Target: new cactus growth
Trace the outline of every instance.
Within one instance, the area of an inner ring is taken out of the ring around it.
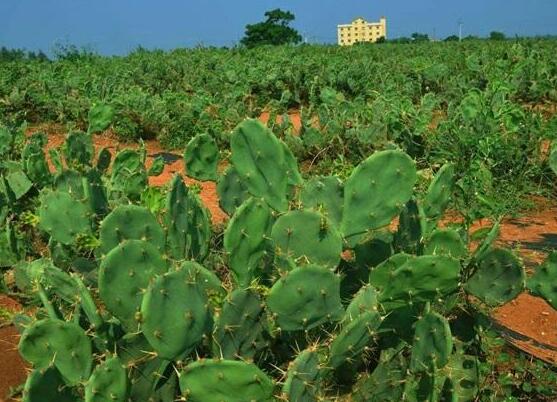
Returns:
[[[236,171],[250,193],[254,196],[263,198],[273,208],[278,211],[285,211],[288,205],[287,198],[288,171],[283,148],[280,142],[271,131],[258,121],[254,120],[247,120],[240,124],[233,134],[230,141],[232,153],[231,159]]]
[[[217,177],[217,167],[219,159],[219,151],[216,143],[211,135],[205,134],[200,134],[191,139],[186,148],[184,157],[186,172],[187,176],[203,181],[216,181]]]
[[[164,274],[167,269],[167,264],[155,246],[144,240],[127,240],[115,247],[102,261],[99,271],[98,285],[100,296],[109,311],[119,319],[125,328],[132,332],[136,331],[141,317],[139,312],[145,290],[151,281],[153,277]]]
[[[339,263],[342,250],[342,238],[339,232],[326,217],[315,211],[291,211],[279,217],[273,226],[271,234],[277,254],[283,254],[295,260],[300,264],[315,264],[334,269]]]
[[[388,225],[396,215],[400,212],[404,205],[412,196],[413,188],[417,178],[415,165],[408,155],[399,151],[383,151],[376,153],[358,165],[346,182],[344,189],[344,210],[341,231],[351,246],[355,245],[364,236],[368,234],[373,230]]]
[[[212,318],[209,313],[208,300],[203,286],[191,280],[186,270],[178,270],[166,274],[154,280],[146,291],[141,304],[141,330],[159,357],[169,360],[177,359],[181,354],[189,354],[201,341],[204,335],[212,326]]]
[[[342,318],[344,312],[340,299],[340,278],[328,269],[312,265],[294,269],[277,281],[271,289],[267,299],[267,305],[281,330],[287,331],[308,330],[324,323],[337,321]]]
[[[44,319],[34,323],[23,332],[19,344],[19,351],[23,358],[39,369],[46,369],[52,364],[59,371],[65,382],[71,385],[75,385],[89,378],[93,363],[92,348],[91,341],[82,329],[74,323],[51,319]]]
[[[273,396],[274,386],[272,380],[255,365],[240,361],[222,360],[200,360],[192,363],[185,367],[180,376],[180,388],[186,400],[193,402],[240,402],[253,401],[270,402]]]
[[[261,274],[257,271],[262,259],[270,249],[270,235],[273,219],[271,210],[263,200],[254,198],[250,198],[237,210],[230,221],[224,234],[224,247],[229,255],[229,265],[234,277],[236,283],[240,286],[245,286],[249,285],[251,281]]]

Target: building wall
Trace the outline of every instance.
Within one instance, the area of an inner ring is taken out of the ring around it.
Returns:
[[[357,18],[350,24],[338,25],[337,29],[338,31],[338,44],[341,46],[350,46],[359,42],[369,42],[374,43],[382,37],[387,38],[387,22],[385,17],[382,17],[379,22],[368,22],[362,18]]]

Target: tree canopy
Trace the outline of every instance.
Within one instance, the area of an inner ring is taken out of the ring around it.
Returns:
[[[272,45],[295,44],[301,42],[302,38],[300,34],[293,28],[289,26],[291,22],[295,20],[294,14],[288,11],[284,11],[280,9],[274,9],[265,13],[266,21],[247,25],[245,35],[241,42],[244,46],[253,47],[263,45]]]

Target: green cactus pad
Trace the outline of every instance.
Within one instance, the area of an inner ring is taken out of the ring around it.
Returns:
[[[202,286],[193,281],[186,271],[178,270],[157,278],[148,288],[143,298],[141,306],[142,324],[141,328],[145,336],[160,357],[169,360],[175,359],[181,355],[191,352],[201,341],[207,329],[211,325],[212,319],[209,313],[207,296]]]
[[[336,268],[341,259],[342,245],[342,237],[335,227],[326,217],[315,211],[291,211],[279,217],[273,226],[271,234],[275,247],[276,253],[285,255],[296,260],[299,264],[314,264],[330,268]]]
[[[543,298],[555,309],[557,309],[557,252],[551,252],[543,264],[537,267],[533,276],[528,279],[527,286],[532,294]]]
[[[390,150],[376,153],[358,165],[346,182],[344,192],[344,210],[341,231],[350,245],[355,245],[361,237],[370,231],[388,225],[401,210],[406,202],[411,198],[414,185],[417,179],[415,164],[409,156],[402,152]]]
[[[209,243],[211,234],[210,215],[208,211],[203,205],[199,197],[187,188],[180,175],[176,175],[173,180],[171,189],[167,196],[166,205],[166,212],[164,216],[164,223],[167,234],[167,248],[170,256],[176,260],[191,259],[202,261],[206,256],[209,251]]]
[[[117,317],[127,330],[136,331],[138,324],[138,313],[144,293],[150,282],[155,276],[164,274],[167,269],[167,264],[155,246],[148,242],[140,240],[127,240],[113,249],[102,261],[99,270],[99,293],[108,310]]]
[[[478,360],[475,356],[468,355],[458,352],[450,356],[448,364],[444,368],[443,373],[446,377],[443,392],[442,400],[451,401],[464,402],[476,400],[480,385],[479,373],[480,371],[480,364]]]
[[[126,402],[127,398],[128,384],[127,373],[119,358],[115,356],[107,359],[96,367],[91,376],[85,385],[85,402]]]
[[[219,196],[219,203],[221,208],[229,215],[233,215],[237,207],[243,204],[250,196],[250,195],[245,184],[234,167],[230,166],[218,180],[217,185],[217,192]]]
[[[109,105],[104,104],[100,103],[92,106],[89,111],[88,116],[89,125],[88,128],[88,133],[93,134],[100,133],[109,128],[115,116],[115,112],[113,108]]]
[[[438,229],[431,234],[427,240],[423,252],[427,255],[446,255],[454,258],[461,259],[465,258],[468,254],[468,251],[458,232],[448,229]]]
[[[397,231],[395,234],[394,239],[395,247],[398,251],[410,254],[421,254],[422,242],[424,233],[423,222],[420,211],[420,207],[415,199],[412,199],[406,203],[399,216],[399,222]]]
[[[270,130],[257,120],[247,120],[240,124],[232,135],[230,142],[232,153],[231,160],[238,174],[250,193],[254,196],[263,198],[273,208],[278,211],[284,211],[288,208],[287,196],[287,184],[288,178],[284,152],[281,143]]]
[[[286,170],[288,187],[297,186],[302,185],[304,181],[299,171],[298,164],[297,160],[292,152],[286,143],[280,139],[279,140],[283,148]]]
[[[207,134],[199,134],[191,139],[187,145],[184,155],[185,167],[187,176],[203,181],[216,181],[217,177],[217,167],[219,159],[219,152],[218,147],[213,137]]]
[[[91,225],[91,212],[85,204],[74,199],[70,194],[51,190],[42,192],[40,198],[39,217],[40,221],[39,225],[42,230],[50,235],[51,238],[60,243],[70,245],[74,243],[78,236],[83,235],[91,234],[92,230]]]
[[[221,356],[226,359],[253,359],[257,352],[263,348],[265,344],[262,338],[262,334],[265,328],[266,319],[262,301],[256,293],[248,289],[237,289],[230,294],[229,298],[225,302],[215,324],[213,348],[213,354],[216,356]]]
[[[52,364],[56,367],[66,382],[71,385],[75,385],[89,378],[93,362],[91,341],[82,329],[74,323],[51,319],[44,319],[34,323],[23,332],[19,344],[19,352],[24,359],[40,369],[46,369]]]
[[[403,401],[404,388],[408,377],[407,368],[408,364],[402,353],[397,349],[386,349],[381,352],[381,356],[378,365],[370,375],[365,375],[358,380],[354,387],[354,391],[352,397],[354,402]]]
[[[354,319],[345,325],[332,341],[330,346],[329,361],[329,366],[335,369],[339,368],[345,363],[350,363],[361,355],[366,349],[372,345],[377,335],[377,329],[381,322],[381,316],[376,312],[368,311],[359,315]]]
[[[356,319],[360,315],[367,312],[376,312],[378,309],[378,295],[376,289],[369,285],[365,285],[358,291],[351,301],[346,310],[345,321],[350,321]]]
[[[412,354],[410,362],[410,368],[414,373],[425,372],[433,373],[437,369],[443,368],[447,363],[452,352],[453,345],[452,336],[448,321],[442,316],[433,312],[429,312],[417,321],[414,336],[414,341],[412,347]]]
[[[258,275],[257,270],[262,259],[270,248],[270,235],[273,219],[271,210],[263,200],[250,198],[237,210],[229,222],[224,235],[224,248],[229,254],[229,266],[234,276],[235,282],[241,286],[247,286]]]
[[[301,268],[297,268],[287,274],[277,281],[271,289],[267,301],[268,308],[273,314],[280,329],[287,331],[308,330],[327,322],[333,322],[341,319],[344,313],[340,299],[340,278],[329,270],[318,266],[309,265]]]
[[[303,208],[316,210],[328,217],[331,222],[338,226],[341,222],[342,218],[344,195],[344,189],[343,184],[339,178],[335,176],[325,176],[312,178],[303,184],[300,195],[300,198]]]
[[[148,184],[148,176],[145,168],[142,153],[135,150],[126,149],[117,153],[112,166],[112,172],[110,182],[110,186],[112,191],[116,197],[124,196],[133,201],[138,201],[142,193]]]
[[[18,200],[25,196],[32,188],[33,184],[22,170],[18,169],[11,169],[11,171],[5,175],[5,179],[7,184],[7,188],[11,191],[15,200]]]
[[[81,200],[85,199],[85,190],[83,184],[83,180],[84,176],[80,173],[75,170],[64,170],[59,174],[55,176],[54,181],[54,187],[57,191],[70,194],[74,199]]]
[[[56,173],[58,174],[62,173],[64,167],[63,165],[61,156],[57,149],[53,148],[52,148],[48,150],[50,160],[54,168]]]
[[[23,163],[24,171],[35,186],[41,188],[52,181],[52,175],[51,175],[43,148],[46,141],[46,137],[44,133],[36,133],[31,137],[40,137],[36,139],[32,139],[27,143],[22,152],[21,157]]]
[[[102,222],[99,229],[100,245],[97,251],[97,255],[102,256],[107,254],[113,249],[126,240],[142,240],[150,243],[160,251],[164,251],[165,243],[165,236],[161,227],[152,213],[146,208],[133,205],[122,205],[114,209]]]
[[[458,260],[445,256],[423,256],[408,260],[405,264],[393,271],[389,281],[380,293],[380,301],[386,308],[400,307],[410,302],[424,302],[436,300],[449,294],[457,289],[459,285],[460,275],[460,264]]]
[[[383,290],[388,284],[390,282],[394,272],[401,267],[407,262],[415,257],[409,254],[401,253],[392,256],[371,270],[369,276],[369,284],[375,288],[379,290]]]
[[[110,152],[107,148],[102,148],[99,152],[97,158],[96,168],[99,172],[104,173],[108,170],[109,167],[111,162],[112,156]]]
[[[184,261],[179,269],[184,272],[189,282],[193,282],[200,286],[208,299],[212,299],[216,297],[217,299],[221,300],[226,296],[226,292],[219,278],[215,274],[196,262],[190,261]]]
[[[316,348],[310,348],[301,352],[289,365],[285,382],[282,391],[287,401],[308,402],[313,402],[317,400],[320,393],[320,386],[319,382],[320,373],[319,356]]]
[[[427,232],[431,231],[436,225],[438,221],[443,215],[449,203],[451,195],[452,195],[456,177],[455,174],[455,165],[448,163],[443,166],[437,173],[430,185],[422,203],[423,212],[426,222],[427,228]]]
[[[54,367],[48,367],[50,368],[38,369],[33,370],[27,378],[23,390],[23,402],[75,402],[77,399],[70,389],[65,383],[57,369]]]
[[[165,164],[164,160],[162,156],[157,156],[157,157],[153,159],[151,166],[147,172],[148,176],[152,176],[154,177],[159,176],[164,172]]]
[[[92,138],[89,134],[81,132],[71,132],[66,138],[63,148],[63,153],[67,166],[72,167],[89,166],[93,157],[94,151],[92,140]]]
[[[246,402],[250,401],[269,402],[273,400],[274,385],[272,380],[255,365],[239,361],[221,360],[202,360],[190,364],[185,367],[180,377],[180,388],[187,401],[196,402]]]
[[[470,277],[465,286],[465,290],[488,305],[493,307],[502,305],[516,298],[524,289],[526,277],[522,263],[513,253],[508,250],[502,249],[492,249],[484,254],[482,259],[478,263],[478,267],[474,274]]]

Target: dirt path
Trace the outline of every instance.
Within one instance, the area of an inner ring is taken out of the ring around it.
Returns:
[[[7,396],[11,387],[15,387],[24,382],[27,375],[26,368],[27,367],[18,352],[18,347],[19,334],[14,326],[0,320],[0,402],[8,402]],[[12,299],[0,294],[0,308],[5,312],[15,313],[21,310],[21,305]]]

